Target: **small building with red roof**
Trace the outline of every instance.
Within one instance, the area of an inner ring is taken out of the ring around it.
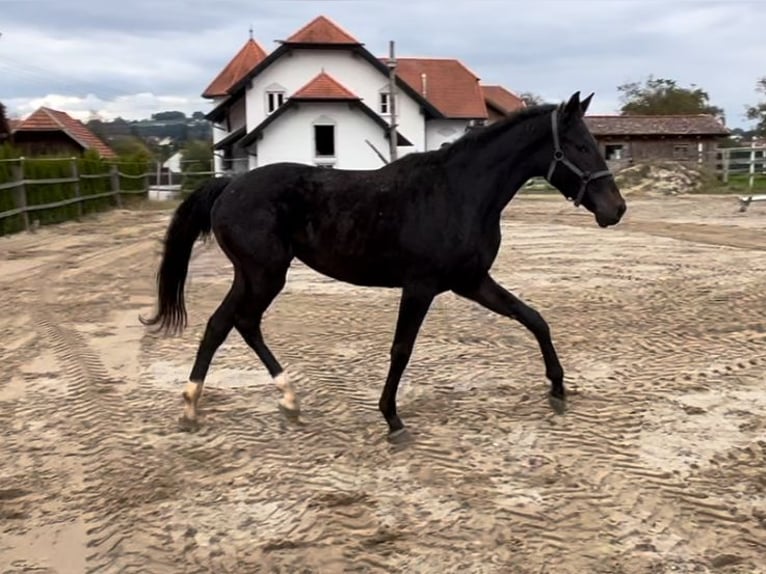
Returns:
[[[13,144],[28,156],[49,155],[76,156],[90,150],[97,152],[100,156],[106,159],[113,159],[117,157],[114,151],[82,123],[64,112],[43,106],[24,119],[13,123],[11,128]]]
[[[213,142],[216,155],[216,168],[240,171],[280,161],[292,161],[346,169],[373,169],[384,165],[379,155],[389,156],[388,134],[391,114],[388,59],[375,56],[352,34],[325,16],[318,16],[284,39],[269,54],[251,37],[201,94],[212,101],[214,108],[206,115],[213,123]],[[459,60],[448,58],[396,57],[396,114],[398,155],[436,149],[458,138],[473,126],[491,121],[488,94],[478,77]],[[514,104],[509,90],[497,113],[507,114],[525,106],[520,99]]]

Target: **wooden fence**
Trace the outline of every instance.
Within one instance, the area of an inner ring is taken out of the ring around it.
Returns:
[[[109,206],[121,207],[124,195],[146,195],[149,188],[149,174],[143,166],[141,173],[128,173],[119,169],[127,164],[108,164],[80,158],[26,158],[0,159],[0,166],[6,177],[0,178],[0,235],[30,229],[34,223],[52,223],[81,217],[88,212],[103,210]],[[31,164],[39,168],[42,162],[55,162],[56,177],[30,178],[26,168]],[[32,214],[38,214],[36,221],[31,218]],[[140,164],[128,164],[135,167]]]
[[[721,148],[699,156],[684,159],[672,158],[667,159],[655,158],[646,162],[674,162],[692,167],[707,169],[716,176],[723,186],[751,194],[756,191],[762,190],[766,191],[766,147],[743,147]],[[535,192],[555,191],[553,187],[542,178],[534,178],[525,185],[524,189]],[[620,160],[607,161],[609,167],[615,172],[631,166],[633,162],[628,157]]]

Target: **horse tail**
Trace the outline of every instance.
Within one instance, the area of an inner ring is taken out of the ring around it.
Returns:
[[[211,211],[215,202],[232,178],[228,177],[212,177],[200,184],[177,208],[168,227],[164,241],[164,249],[161,262],[156,277],[158,292],[158,311],[151,319],[138,318],[144,326],[154,326],[159,325],[158,330],[175,334],[179,333],[187,326],[187,315],[184,299],[184,286],[194,243],[200,237],[205,238],[210,234],[212,226]]]

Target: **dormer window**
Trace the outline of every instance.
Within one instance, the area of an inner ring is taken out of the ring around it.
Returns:
[[[268,91],[267,94],[267,110],[268,114],[273,113],[278,108],[284,104],[285,98],[285,91]]]
[[[265,88],[266,96],[266,111],[267,115],[272,113],[285,103],[287,91],[285,87],[277,83],[273,83]]]

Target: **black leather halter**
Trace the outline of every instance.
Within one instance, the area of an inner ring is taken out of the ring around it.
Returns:
[[[554,150],[553,158],[550,165],[546,179],[553,186],[551,179],[556,167],[560,163],[569,168],[581,181],[581,186],[574,200],[574,204],[576,207],[580,205],[590,182],[603,177],[612,176],[612,173],[608,169],[592,173],[583,171],[566,158],[561,148],[558,130],[558,111],[556,109],[551,113]]]

